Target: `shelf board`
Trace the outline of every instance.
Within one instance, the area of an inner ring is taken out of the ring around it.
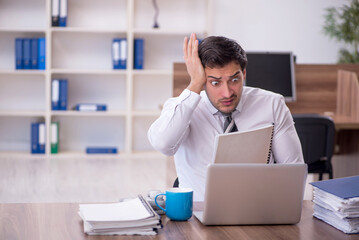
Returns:
[[[51,31],[53,32],[70,33],[89,33],[98,34],[102,33],[107,34],[114,34],[112,33],[119,34],[126,34],[126,29],[104,29],[96,28],[78,27],[51,27]]]
[[[129,159],[138,159],[136,158],[143,159],[151,158],[160,159],[168,159],[172,158],[164,155],[157,151],[135,151],[131,153],[124,152],[120,152],[116,154],[86,154],[84,149],[83,151],[61,151],[56,154],[33,154],[29,152],[25,151],[0,151],[0,157],[26,158],[27,159],[42,159],[40,160],[49,159],[56,159],[54,160],[60,159],[75,158],[98,159],[102,159],[115,158],[128,160]]]
[[[52,111],[51,114],[53,116],[66,116],[85,117],[124,117],[128,114],[124,111],[98,111],[94,112],[86,111],[79,111],[69,110],[67,111]]]
[[[52,69],[51,72],[53,74],[91,74],[110,75],[125,75],[126,73],[126,69],[112,70],[114,69]]]
[[[168,158],[168,157],[156,151],[137,151],[130,153],[128,153],[124,151],[120,151],[116,154],[89,154],[85,153],[85,150],[81,151],[60,151],[60,152],[56,154],[52,154],[49,156],[51,159],[70,158],[74,158],[74,157],[78,158],[99,159],[106,159],[111,158],[126,159],[141,158],[139,159],[152,158],[159,159]],[[32,155],[34,154],[30,154],[28,155]]]
[[[0,151],[0,157],[9,157],[9,156],[18,158],[35,159],[46,159],[46,154],[31,154],[29,149],[28,153],[27,151]],[[30,148],[30,144],[29,142],[29,146]],[[1,159],[0,161],[1,163]]]
[[[183,36],[190,36],[190,34],[194,32],[198,35],[201,36],[201,35],[205,35],[208,34],[204,31],[203,30],[201,31],[193,29],[192,31],[190,30],[182,30],[164,29],[153,29],[139,28],[135,28],[133,31],[135,35],[139,34],[140,35],[164,35]]]
[[[24,32],[33,33],[44,33],[45,35],[46,30],[42,28],[31,28],[27,27],[13,28],[2,28],[4,27],[0,28],[0,34],[1,32],[6,33],[20,33]]]
[[[46,113],[45,111],[33,111],[15,110],[0,110],[0,116],[16,116],[23,117],[21,116],[36,117],[45,117]]]
[[[15,75],[40,75],[44,76],[46,72],[45,70],[39,70],[35,69],[31,70],[32,69],[26,70],[8,69],[0,69],[0,74]]]
[[[133,70],[133,74],[136,75],[163,75],[172,76],[173,72],[172,70],[164,70],[148,69],[145,69],[141,70]]]

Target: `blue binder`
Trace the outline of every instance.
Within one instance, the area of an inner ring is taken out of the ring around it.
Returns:
[[[21,38],[16,38],[15,41],[15,68],[18,69],[23,69],[23,39]]]
[[[59,82],[59,90],[60,88],[59,97],[59,101],[60,105],[59,106],[59,110],[63,110],[63,111],[67,110],[68,98],[68,83],[67,79],[60,79]]]
[[[34,154],[39,153],[39,148],[38,144],[39,136],[39,123],[32,123],[31,126],[31,153]]]
[[[87,147],[86,149],[86,153],[89,154],[117,154],[117,148],[115,147]]]
[[[52,110],[59,110],[60,108],[60,102],[59,98],[60,92],[60,80],[58,79],[54,79],[53,81],[52,79],[51,90],[51,98]]]
[[[38,69],[45,70],[46,68],[46,43],[45,38],[38,38]]]
[[[356,176],[341,178],[327,180],[310,183],[314,186],[324,191],[332,194],[336,196],[341,198],[346,199],[357,197],[359,197],[359,175],[357,176]]]
[[[25,38],[24,40],[23,38],[23,60],[24,62],[23,69],[31,69],[31,47],[30,40],[29,38]]]
[[[80,111],[105,111],[107,110],[107,106],[104,104],[97,104],[85,103],[81,103],[83,104],[78,104],[75,106],[75,110]]]
[[[135,39],[134,42],[134,69],[143,69],[144,55],[144,39]]]
[[[67,23],[67,0],[60,0],[60,5],[59,22],[59,26],[62,27],[66,27]]]
[[[127,65],[127,39],[125,38],[114,38],[112,44],[112,53],[113,65],[113,69],[126,69]]]
[[[36,38],[32,38],[31,40],[30,38],[31,50],[31,69],[38,69],[38,39]]]

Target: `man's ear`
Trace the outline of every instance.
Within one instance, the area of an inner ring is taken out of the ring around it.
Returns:
[[[244,69],[243,72],[243,79],[245,82],[246,78],[246,69]]]

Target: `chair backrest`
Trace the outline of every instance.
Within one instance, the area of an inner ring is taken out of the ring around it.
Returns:
[[[334,145],[334,139],[335,127],[334,123],[330,117],[323,116],[316,114],[294,114],[293,118],[298,135],[301,142],[304,159],[304,161],[308,164],[314,163],[321,160],[326,160],[331,161],[333,153]]]

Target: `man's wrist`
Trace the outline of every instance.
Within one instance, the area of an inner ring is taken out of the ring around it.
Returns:
[[[198,84],[199,83],[192,83],[192,82],[188,85],[187,89],[198,94],[200,94],[200,92],[201,92],[203,88],[203,84],[202,83]]]

